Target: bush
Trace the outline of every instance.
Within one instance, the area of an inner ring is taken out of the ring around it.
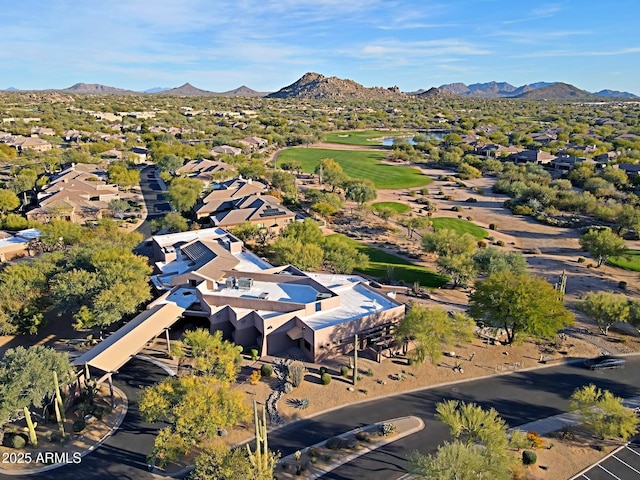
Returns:
[[[14,434],[11,438],[10,442],[10,446],[15,449],[20,449],[25,448],[25,447],[27,443],[27,439],[25,435],[21,434]]]
[[[297,387],[301,385],[304,379],[306,368],[301,361],[293,361],[288,367],[289,374],[289,378],[293,387]]]
[[[290,394],[293,389],[293,385],[289,382],[285,382],[284,387],[283,385],[283,390],[285,394]]]
[[[627,287],[627,282],[625,281],[621,281],[618,283],[618,287],[623,290],[625,290]]]
[[[487,242],[483,240],[479,240],[477,243],[478,248],[483,248],[481,249],[487,248]]]
[[[93,409],[92,415],[93,415],[99,420],[101,420],[103,417],[105,413],[105,409],[102,407],[98,406]]]
[[[347,366],[343,365],[340,369],[341,374],[343,377],[347,377],[349,374],[349,369]]]
[[[528,450],[524,450],[522,454],[522,461],[524,465],[534,465],[537,461],[537,456],[535,452]]]
[[[380,434],[383,436],[388,436],[395,433],[397,429],[394,423],[389,422],[387,423],[383,423],[380,427]]]
[[[370,377],[374,376],[374,373],[372,369],[370,368],[369,368],[366,373],[366,375]]]
[[[531,431],[527,433],[527,440],[530,444],[532,448],[543,448],[544,446],[544,442],[543,440],[538,433],[534,431]]]
[[[586,259],[583,257],[579,257],[577,260],[577,262],[581,264],[586,262]]]
[[[326,372],[321,375],[321,380],[323,385],[328,385],[331,381],[331,375],[327,372]]]
[[[498,229],[497,226],[498,225],[494,223],[490,223],[489,225],[489,229],[494,231]]]
[[[328,449],[333,450],[337,450],[341,448],[342,446],[342,440],[338,437],[332,437],[326,441],[325,446]]]
[[[505,246],[505,242],[502,240],[498,240],[497,242],[496,240],[496,245],[501,247]]]
[[[251,349],[250,351],[251,359],[252,361],[256,361],[258,357],[259,351],[256,349]]]
[[[263,364],[261,367],[260,372],[262,377],[271,377],[273,373],[273,367],[269,364]]]
[[[457,206],[452,207],[452,211],[459,212],[463,210],[461,206],[455,205]]]
[[[82,432],[85,428],[86,427],[86,423],[84,420],[80,419],[73,422],[72,428],[73,432],[78,433]]]
[[[325,373],[328,373],[328,368],[324,366],[321,366],[319,369],[320,376],[321,375]]]
[[[477,199],[473,197],[470,197],[466,199],[465,202],[470,203],[476,203],[477,201]]]
[[[356,439],[360,441],[366,442],[370,442],[371,441],[371,437],[370,433],[364,431],[360,431],[356,433]]]
[[[256,369],[254,370],[253,370],[249,378],[249,383],[252,385],[257,385],[261,377],[261,373],[260,370]]]
[[[530,207],[526,205],[518,205],[513,208],[512,212],[514,215],[518,215],[529,216],[533,214],[533,209]]]

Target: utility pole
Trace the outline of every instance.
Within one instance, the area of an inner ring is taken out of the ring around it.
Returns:
[[[353,385],[355,386],[357,382],[358,370],[358,336],[357,333],[354,337],[354,353],[353,380]]]

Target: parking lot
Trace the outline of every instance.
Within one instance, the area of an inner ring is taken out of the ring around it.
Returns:
[[[588,470],[572,478],[571,480],[638,480],[640,477],[640,443],[632,443],[616,451],[611,455],[594,465]]]

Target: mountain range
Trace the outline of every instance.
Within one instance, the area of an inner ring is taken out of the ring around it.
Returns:
[[[402,93],[397,86],[388,88],[378,87],[366,87],[352,80],[325,76],[318,73],[308,72],[295,82],[273,93],[261,92],[243,86],[224,92],[214,92],[201,89],[188,83],[174,88],[156,87],[140,92],[97,84],[78,83],[68,88],[48,91],[81,94],[116,94],[123,95],[144,94],[148,95],[254,97],[311,99],[343,100],[348,99],[389,99],[402,98],[408,95],[422,97],[438,97],[461,96],[481,98],[518,98],[536,100],[556,99],[561,100],[582,99],[586,100],[619,99],[640,99],[632,93],[606,89],[592,93],[562,82],[537,82],[516,87],[506,82],[498,82],[476,83],[468,85],[461,83],[452,83],[413,92]],[[12,87],[5,91],[21,91]]]

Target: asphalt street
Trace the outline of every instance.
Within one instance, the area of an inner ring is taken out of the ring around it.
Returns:
[[[141,174],[140,183],[141,191],[147,210],[147,216],[145,220],[136,230],[146,238],[151,237],[151,231],[149,226],[149,222],[154,219],[162,216],[171,211],[171,207],[165,198],[162,190],[154,173],[156,169],[155,165],[150,165],[143,168],[140,173]]]
[[[569,397],[576,388],[592,383],[623,398],[640,396],[640,357],[632,357],[625,369],[596,372],[584,369],[580,364],[571,364],[515,373],[389,397],[351,406],[286,425],[269,434],[270,449],[278,450],[285,456],[337,434],[371,423],[405,415],[417,415],[427,424],[424,430],[365,455],[325,475],[322,479],[345,480],[393,480],[403,475],[408,467],[407,457],[412,452],[433,453],[443,441],[449,438],[447,427],[434,419],[435,404],[445,399],[457,399],[495,408],[512,427],[564,412],[569,409]],[[129,411],[120,429],[96,451],[86,456],[79,465],[70,465],[35,476],[5,477],[0,478],[38,478],[55,480],[126,479],[148,479],[153,477],[147,472],[146,456],[151,452],[154,437],[162,424],[148,425],[141,421],[137,408],[137,397],[140,387],[151,384],[163,378],[165,374],[160,368],[140,360],[132,360],[114,378],[116,385],[129,396]]]

